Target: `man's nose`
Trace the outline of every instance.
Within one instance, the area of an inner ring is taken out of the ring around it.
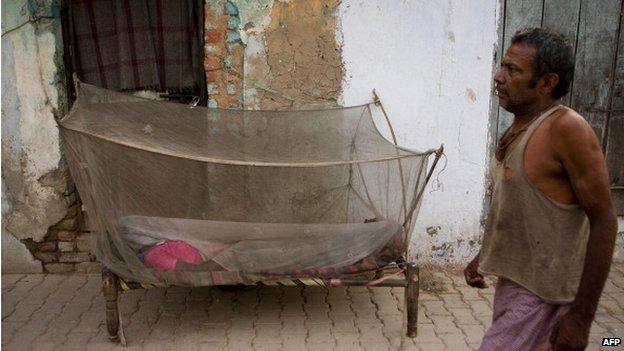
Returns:
[[[499,69],[494,75],[493,80],[498,84],[503,84],[504,82],[504,78],[502,72],[503,71]]]

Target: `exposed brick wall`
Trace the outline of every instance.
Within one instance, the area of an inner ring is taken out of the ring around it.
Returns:
[[[215,108],[242,108],[243,104],[242,92],[243,78],[244,48],[238,29],[240,21],[238,9],[231,1],[217,0],[208,0],[205,6],[205,30],[204,34],[205,44],[205,54],[204,65],[206,73],[207,92],[209,97],[208,106]]]
[[[67,213],[64,219],[50,228],[43,242],[38,243],[31,240],[25,241],[25,243],[35,258],[39,259],[43,263],[44,271],[51,273],[90,272],[97,272],[101,271],[101,264],[97,262],[95,257],[91,252],[91,244],[92,234],[86,213],[82,211],[82,205],[73,183],[68,185],[68,190],[64,195],[65,204],[69,207]]]

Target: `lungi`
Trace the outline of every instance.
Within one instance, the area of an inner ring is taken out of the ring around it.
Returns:
[[[484,351],[503,350],[507,351],[552,350],[549,339],[553,327],[560,317],[569,310],[570,305],[557,305],[545,303],[540,298],[521,286],[507,279],[499,278],[495,290],[493,306],[493,318],[492,325],[486,332],[479,350]]]

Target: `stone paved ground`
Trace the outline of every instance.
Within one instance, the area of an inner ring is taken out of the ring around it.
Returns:
[[[128,345],[127,350],[397,350],[401,344],[403,288],[329,288],[264,287],[231,293],[209,288],[180,288],[137,290],[122,294],[121,306]],[[2,350],[96,350],[123,349],[108,340],[104,322],[104,301],[100,291],[100,275],[2,275]],[[461,274],[438,270],[434,273],[423,275],[423,288],[421,292],[418,337],[414,340],[406,338],[403,346],[404,350],[469,350],[477,347],[491,318],[492,288],[480,291],[466,287]],[[596,350],[603,337],[624,337],[624,264],[613,266],[592,331],[589,350]]]

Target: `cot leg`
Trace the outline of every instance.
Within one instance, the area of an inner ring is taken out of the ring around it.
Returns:
[[[410,263],[407,265],[406,274],[405,301],[407,313],[407,336],[414,339],[417,335],[418,304],[419,292],[419,268],[414,263]]]
[[[103,268],[102,273],[102,291],[104,295],[106,303],[106,324],[110,339],[116,342],[119,338],[120,318],[118,303],[119,289],[119,282],[117,276],[107,268]]]

